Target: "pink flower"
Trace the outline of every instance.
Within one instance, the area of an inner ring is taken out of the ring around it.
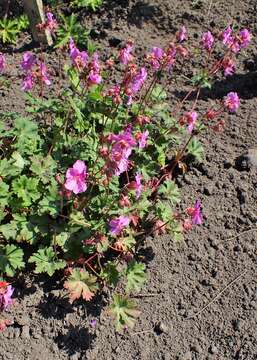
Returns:
[[[51,84],[51,82],[48,75],[46,65],[42,62],[40,62],[39,67],[41,81],[42,81],[48,86],[52,85]]]
[[[31,71],[32,67],[36,64],[36,56],[30,52],[26,52],[23,54],[23,58],[21,64],[22,69],[27,72],[30,71]]]
[[[239,108],[240,104],[240,99],[237,93],[235,92],[231,92],[227,94],[227,95],[224,99],[224,104],[227,109],[231,112],[233,113],[234,112]]]
[[[99,73],[101,69],[99,61],[99,58],[98,53],[94,53],[92,61],[90,65],[91,69],[95,72]]]
[[[135,181],[131,181],[128,186],[128,189],[135,190],[136,190],[136,199],[139,199],[141,195],[142,191],[142,183],[141,185],[142,175],[139,173],[137,173],[135,177]]]
[[[139,173],[137,173],[135,177],[136,193],[136,199],[139,199],[141,195],[142,191],[142,183],[141,185],[142,175]]]
[[[189,215],[191,216],[193,226],[194,225],[198,225],[202,224],[203,219],[201,209],[201,202],[198,200],[197,199],[193,208],[189,208],[186,210]]]
[[[122,64],[126,65],[133,60],[133,56],[131,54],[133,47],[133,46],[132,42],[128,42],[126,45],[126,47],[120,50],[119,56],[119,60]]]
[[[140,149],[146,148],[145,147],[147,144],[147,137],[148,139],[149,131],[147,130],[142,133],[138,133],[137,135],[138,145]]]
[[[145,68],[144,67],[139,70],[139,71],[134,77],[132,81],[131,88],[133,94],[136,94],[142,87],[147,77],[147,72]]]
[[[224,69],[224,73],[225,77],[228,76],[232,75],[235,71],[235,64],[233,60],[228,58],[227,58],[223,60],[222,67]]]
[[[51,12],[47,12],[46,15],[47,19],[46,24],[46,28],[51,32],[53,32],[58,26],[56,19],[55,19],[53,14]]]
[[[34,79],[32,74],[30,73],[28,74],[27,74],[23,81],[22,88],[23,91],[28,91],[32,89],[34,84]]]
[[[186,122],[188,125],[188,129],[189,133],[192,133],[194,127],[197,120],[198,115],[196,111],[192,111],[187,113],[184,115],[184,118]]]
[[[0,72],[1,72],[5,69],[6,65],[6,62],[5,57],[1,52],[0,54]]]
[[[214,38],[210,31],[203,33],[201,41],[203,47],[208,51],[210,51],[212,48],[214,44]]]
[[[161,61],[164,55],[164,53],[163,49],[157,47],[153,47],[151,52],[152,53],[148,55],[147,58],[150,64],[155,71],[159,69],[161,64]]]
[[[99,73],[92,71],[90,71],[88,78],[91,84],[100,84],[102,80],[102,78],[99,74]]]
[[[163,49],[157,47],[153,47],[152,50],[151,54],[157,59],[161,59],[163,57],[164,53]]]
[[[221,37],[222,41],[224,45],[228,45],[232,43],[230,42],[233,41],[232,34],[232,30],[231,26],[229,26],[222,32]]]
[[[87,173],[87,168],[84,162],[80,160],[78,160],[74,163],[73,167],[68,169],[66,173],[66,181],[64,185],[66,189],[71,191],[76,194],[82,193],[86,191],[87,187],[86,181]]]
[[[115,175],[118,176],[122,173],[128,169],[128,165],[129,165],[128,159],[132,152],[132,148],[136,146],[136,141],[133,137],[131,131],[131,127],[128,127],[125,131],[120,134],[117,135],[113,134],[109,136],[109,141],[114,143],[112,147],[111,158],[111,159],[115,164],[116,168],[115,171]]]
[[[8,310],[9,307],[13,304],[13,300],[11,297],[14,291],[13,287],[10,285],[5,286],[7,287],[1,287],[0,290],[0,310],[3,311]]]
[[[247,29],[243,29],[242,31],[241,29],[239,36],[240,42],[240,46],[241,48],[245,48],[250,43],[251,39],[251,34]]]
[[[185,26],[182,26],[178,32],[176,33],[176,37],[179,42],[182,42],[186,40],[187,38],[187,30]]]
[[[185,219],[183,223],[183,228],[185,231],[189,231],[191,230],[193,225],[191,219]]]
[[[71,59],[74,66],[76,66],[79,71],[81,71],[87,66],[88,60],[88,55],[86,51],[80,51],[75,45],[73,39],[70,39],[69,45],[70,51],[70,59]]]
[[[111,220],[109,223],[110,231],[112,235],[119,235],[122,231],[124,228],[128,226],[130,222],[130,218],[126,216],[120,216],[116,218]]]

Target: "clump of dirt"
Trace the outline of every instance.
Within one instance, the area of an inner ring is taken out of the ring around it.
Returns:
[[[192,168],[188,174],[176,178],[184,197],[181,206],[192,205],[196,198],[201,199],[204,211],[204,224],[188,234],[182,244],[175,244],[169,236],[148,237],[140,252],[148,266],[148,282],[137,299],[140,303],[142,314],[134,330],[124,334],[116,334],[106,311],[106,297],[96,297],[92,304],[79,303],[72,306],[65,300],[58,276],[50,280],[43,277],[19,279],[16,285],[16,304],[9,315],[14,318],[14,324],[0,335],[0,357],[9,360],[64,359],[141,360],[256,360],[257,341],[256,336],[257,314],[256,257],[257,230],[257,171],[253,161],[246,167],[238,166],[238,158],[252,148],[256,148],[256,123],[257,97],[256,52],[257,45],[256,34],[257,22],[256,1],[200,1],[170,0],[140,1],[119,0],[106,2],[96,14],[81,12],[86,27],[93,29],[92,33],[103,49],[111,52],[129,38],[134,40],[139,54],[151,46],[164,45],[171,39],[175,31],[183,24],[188,28],[191,35],[197,42],[202,31],[208,29],[216,33],[230,22],[239,27],[249,27],[253,34],[252,44],[241,56],[241,65],[236,75],[215,85],[213,92],[200,100],[199,108],[230,91],[237,91],[241,98],[241,106],[237,114],[230,116],[224,133],[216,136],[210,135],[202,139],[206,151],[205,162]],[[12,109],[23,112],[23,97],[18,83],[13,83],[8,92],[2,89],[1,109]],[[49,55],[50,62],[54,63],[56,55]],[[183,91],[182,84],[177,84],[177,90]],[[91,319],[96,319],[96,326],[92,326]]]

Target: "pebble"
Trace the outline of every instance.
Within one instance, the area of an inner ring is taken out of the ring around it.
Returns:
[[[22,330],[21,337],[24,339],[30,338],[30,330],[29,326],[26,325],[22,327]]]
[[[249,170],[253,168],[257,168],[257,148],[251,148],[245,153],[240,156],[236,159],[236,166],[238,170]]]
[[[218,353],[218,349],[215,345],[211,345],[210,349],[209,350],[210,353],[213,354],[217,354]]]
[[[233,327],[235,331],[240,331],[242,328],[242,324],[240,320],[234,320],[233,323]]]
[[[191,349],[192,351],[200,354],[202,351],[201,346],[200,348],[199,344],[196,344],[192,346]]]
[[[158,334],[163,333],[167,333],[165,334],[169,333],[169,328],[165,323],[161,321],[162,322],[160,322],[156,324],[154,329],[157,334],[160,333]]]
[[[212,195],[214,191],[214,189],[212,185],[206,185],[203,190],[203,193],[208,196]]]

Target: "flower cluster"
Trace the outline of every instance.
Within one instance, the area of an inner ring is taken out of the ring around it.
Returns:
[[[221,34],[221,39],[224,45],[234,53],[237,53],[242,49],[249,45],[249,44],[251,40],[251,34],[248,29],[244,29],[242,30],[237,34],[233,34],[233,30],[231,26],[228,26]]]
[[[37,25],[37,27],[40,31],[47,30],[51,32],[52,33],[54,33],[57,28],[58,28],[58,24],[53,14],[54,13],[48,12],[46,14],[46,21],[44,23]]]
[[[184,26],[177,34],[177,42],[171,42],[168,47],[164,49],[157,47],[152,48],[151,53],[146,56],[146,60],[154,71],[158,71],[162,69],[166,69],[169,71],[171,71],[176,61],[178,55],[182,56],[182,58],[186,58],[188,55],[188,50],[180,44],[187,39],[187,32]]]
[[[69,45],[70,53],[70,58],[73,64],[79,72],[85,72],[87,75],[87,81],[88,85],[96,85],[101,83],[102,81],[101,73],[101,69],[99,61],[99,57],[97,53],[94,53],[91,60],[89,58],[89,54],[85,51],[80,51],[76,46],[73,39],[70,39]]]
[[[11,298],[13,294],[14,290],[12,286],[8,283],[4,281],[1,281],[0,284],[0,311],[4,311],[8,310],[13,303],[13,299]]]
[[[27,91],[32,90],[33,86],[34,86],[35,82],[37,82],[41,85],[46,84],[44,85],[50,86],[51,84],[45,63],[41,60],[37,59],[35,55],[29,52],[25,52],[27,53],[24,53],[23,58],[21,64],[21,68],[23,69],[24,73],[24,77],[22,86],[22,90]]]
[[[192,226],[195,225],[201,225],[203,221],[203,217],[201,207],[202,209],[202,206],[200,200],[197,200],[195,203],[194,207],[190,207],[186,209],[186,213],[191,217],[186,219],[185,218],[183,226],[186,231],[191,230]]]

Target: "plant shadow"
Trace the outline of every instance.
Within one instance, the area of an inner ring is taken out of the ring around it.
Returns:
[[[155,5],[149,4],[143,1],[140,1],[133,5],[128,15],[128,24],[133,25],[134,25],[140,28],[142,27],[144,22],[147,22],[152,20],[156,17],[158,17],[162,16],[162,12],[159,8],[159,7]]]
[[[66,352],[69,356],[73,355],[78,352],[79,352],[81,356],[83,352],[85,356],[85,352],[90,349],[92,341],[95,339],[95,335],[89,332],[90,331],[86,328],[82,328],[78,326],[70,325],[66,333],[60,333],[54,340],[60,349],[61,349]]]
[[[235,74],[227,78],[222,80],[218,80],[214,82],[211,89],[202,89],[199,99],[203,100],[214,99],[212,100],[221,99],[230,92],[237,92],[242,99],[248,100],[257,97],[257,71],[251,71],[244,74]],[[188,91],[183,90],[181,91],[175,91],[174,94],[177,99],[181,100],[187,95]],[[195,93],[192,93],[190,97],[188,97],[188,101],[195,99]],[[257,65],[257,59],[256,62]]]

